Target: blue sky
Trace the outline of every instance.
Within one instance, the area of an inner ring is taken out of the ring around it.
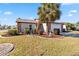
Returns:
[[[3,24],[11,25],[15,25],[16,23],[16,19],[19,17],[25,19],[31,19],[38,18],[37,11],[38,7],[42,4],[36,3],[29,3],[23,4],[25,3],[21,4],[23,3],[19,4],[21,3],[17,4],[14,4],[7,3],[3,4],[0,4],[0,22],[3,26]],[[79,11],[78,13],[79,9],[79,4],[75,3],[77,4],[72,3],[74,4],[70,3],[71,4],[65,3],[64,3],[62,4],[61,5],[60,9],[62,12],[62,14],[60,19],[59,22],[73,22],[74,23],[79,21],[78,18],[79,20]]]
[[[75,23],[79,21],[79,4],[77,3],[69,3],[71,4],[65,3],[67,4],[61,4],[61,8],[60,9],[62,12],[61,19],[60,17],[60,22],[68,22]]]

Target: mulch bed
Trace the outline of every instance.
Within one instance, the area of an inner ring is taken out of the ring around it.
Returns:
[[[9,35],[5,34],[6,35],[0,35],[3,37],[11,37],[13,35]]]
[[[4,37],[8,37],[17,36],[22,35],[24,34],[13,35],[5,34],[0,36]]]
[[[36,34],[37,35],[42,37],[51,38],[59,38],[63,36],[61,35],[54,35],[54,34],[50,36],[46,35],[47,34],[40,35]],[[13,35],[6,34],[4,35],[0,35],[3,37],[9,37],[16,36],[25,35],[27,34],[25,34]],[[34,35],[35,35],[35,34],[34,34]]]
[[[63,36],[61,35],[54,35],[50,36],[46,35],[40,35],[40,36],[48,38],[59,38]]]

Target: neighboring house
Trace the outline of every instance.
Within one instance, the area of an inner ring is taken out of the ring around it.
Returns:
[[[25,28],[31,28],[32,30],[36,29],[37,25],[39,20],[34,20],[26,19],[22,19],[18,18],[16,22],[17,22],[17,27],[19,32],[24,33]],[[54,22],[55,23],[50,22],[51,24],[51,31],[54,31],[54,29],[59,29],[60,31],[61,33],[64,28],[63,25],[66,26],[62,23]],[[40,27],[41,31],[46,32],[46,23],[42,23],[41,25],[43,26]],[[66,27],[65,28],[66,30]]]
[[[77,31],[78,29],[79,31],[79,24],[78,24],[75,26]]]

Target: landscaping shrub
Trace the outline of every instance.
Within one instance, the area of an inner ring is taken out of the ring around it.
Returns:
[[[54,33],[55,35],[59,35],[60,34],[60,30],[58,29],[54,29]]]
[[[35,28],[33,31],[33,34],[37,34],[37,32]]]
[[[11,35],[18,35],[18,30],[16,29],[10,29],[9,31],[8,29],[8,34]]]
[[[76,27],[72,26],[71,29],[72,30],[76,30]]]
[[[25,28],[25,33],[28,34],[30,33],[29,28]]]

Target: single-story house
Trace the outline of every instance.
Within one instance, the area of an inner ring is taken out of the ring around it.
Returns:
[[[35,20],[25,19],[18,18],[16,22],[17,23],[17,27],[19,32],[24,33],[25,28],[31,28],[32,30],[36,29],[37,25],[39,20]],[[59,29],[61,33],[63,30],[64,29],[66,29],[66,25],[65,27],[64,23],[54,22],[55,23],[50,22],[51,24],[51,31],[53,31],[55,29]],[[40,28],[42,29],[40,30],[46,32],[46,23],[42,23],[42,26]]]

